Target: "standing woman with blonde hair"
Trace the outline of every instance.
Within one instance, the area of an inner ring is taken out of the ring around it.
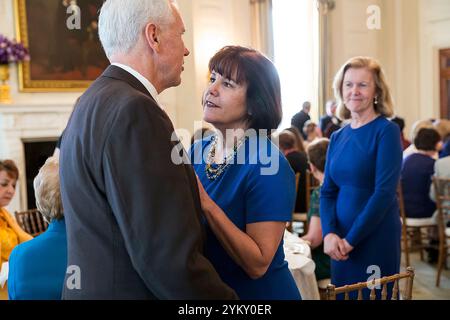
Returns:
[[[9,204],[14,196],[16,188],[16,184],[19,177],[19,172],[17,167],[12,160],[0,161],[0,269],[4,262],[8,262],[11,252],[18,244],[32,239],[32,236],[23,231],[5,207]],[[7,287],[5,284],[4,288],[0,287],[0,300],[7,300],[8,296]]]
[[[400,238],[401,230],[396,192],[399,179],[402,159],[402,152],[399,127],[386,118],[393,115],[392,102],[388,86],[379,63],[370,57],[355,57],[346,62],[337,73],[334,83],[335,95],[338,101],[338,114],[341,119],[350,119],[350,124],[332,135],[326,162],[324,183],[322,187],[320,204],[324,241],[324,251],[332,258],[331,269],[333,285],[339,286],[366,281],[372,276],[381,277],[398,273],[400,265]],[[370,291],[366,289],[363,293],[367,298]]]

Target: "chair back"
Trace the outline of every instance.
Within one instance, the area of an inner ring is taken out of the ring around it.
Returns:
[[[441,178],[434,176],[433,179],[433,184],[435,189],[435,193],[436,205],[438,212],[438,219],[437,224],[438,222],[439,233],[445,234],[446,225],[448,220],[448,214],[450,211],[450,179],[446,178]]]
[[[436,286],[439,287],[441,274],[444,267],[446,265],[447,257],[449,254],[450,228],[446,226],[449,220],[450,204],[450,179],[446,178],[441,178],[434,176],[433,178],[433,182],[435,193],[436,205],[438,213],[437,214],[437,219],[439,238],[439,248],[438,267],[436,281]]]
[[[402,187],[402,183],[400,180],[397,186],[397,196],[400,214],[401,224],[401,235],[403,250],[405,255],[405,259],[406,265],[410,265],[409,254],[409,249],[407,228],[406,215],[405,211],[403,194]]]
[[[388,284],[393,282],[391,300],[411,300],[412,298],[412,292],[414,276],[414,270],[412,267],[408,267],[405,273],[399,273],[394,275],[376,279],[370,281],[339,287],[336,288],[333,284],[329,284],[327,288],[326,295],[326,300],[336,300],[336,296],[339,294],[344,294],[344,299],[349,301],[349,293],[357,291],[358,293],[357,300],[363,300],[363,289],[370,289],[370,300],[376,300],[376,286],[382,286],[381,295],[381,300],[387,300],[388,294]],[[401,293],[399,281],[402,279],[406,279],[406,281],[403,292]]]
[[[19,212],[15,211],[15,217],[20,227],[26,232],[34,237],[46,231],[48,227],[48,223],[44,219],[41,213],[36,209],[32,209],[27,211]]]
[[[306,206],[307,210],[306,208],[307,213],[309,211],[310,199],[313,190],[314,190],[320,187],[320,183],[314,176],[311,172],[311,171],[307,169],[306,172]]]
[[[402,185],[401,181],[400,181],[397,187],[397,195],[399,208],[400,212],[400,216],[402,223],[402,224],[406,226],[406,214],[404,205],[404,201],[403,194]]]
[[[298,194],[299,182],[301,174],[300,172],[299,172],[295,174],[295,192],[296,196]]]
[[[293,223],[294,221],[298,221],[298,214],[295,213],[295,203],[294,206],[294,211],[292,214],[291,221],[286,224],[286,228],[290,233],[294,232],[293,227]],[[300,172],[299,172],[295,174],[295,194],[297,197],[298,193],[299,183],[301,174]]]

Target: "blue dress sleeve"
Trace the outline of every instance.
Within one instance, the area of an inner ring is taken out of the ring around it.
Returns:
[[[9,300],[17,300],[16,292],[15,288],[16,288],[16,259],[16,255],[18,251],[18,247],[16,246],[11,253],[9,259],[9,271],[7,283],[8,289],[8,296]]]
[[[337,233],[336,226],[336,202],[339,189],[337,185],[333,180],[330,174],[330,160],[333,156],[333,149],[335,142],[336,134],[332,134],[330,143],[329,148],[327,154],[325,168],[324,181],[320,191],[320,200],[321,222],[323,235],[323,239],[328,233]]]
[[[396,191],[400,176],[402,160],[402,150],[400,136],[400,132],[398,126],[390,124],[386,126],[380,136],[376,157],[376,162],[375,185],[374,192],[370,198],[361,214],[359,214],[345,238],[353,247],[357,245],[374,231],[392,206],[390,205],[393,201],[397,201],[396,195]]]
[[[246,224],[267,221],[291,221],[293,211],[295,203],[295,175],[286,159],[279,153],[279,169],[273,174],[264,174],[263,165],[250,165],[251,167],[248,174],[245,199],[246,211]]]

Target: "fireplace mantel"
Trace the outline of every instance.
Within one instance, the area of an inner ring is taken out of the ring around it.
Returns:
[[[73,108],[73,103],[56,103],[24,103],[4,104],[0,104],[0,114],[19,114],[28,113],[32,114],[39,113],[52,113],[71,112]]]
[[[11,159],[15,161],[20,171],[20,176],[16,194],[8,208],[11,213],[15,211],[21,211],[27,209],[26,191],[25,162],[25,158],[23,142],[32,140],[35,141],[44,141],[58,138],[66,126],[68,120],[73,109],[73,103],[61,103],[53,102],[49,103],[35,102],[31,101],[29,102],[17,102],[13,104],[0,104],[0,159]]]

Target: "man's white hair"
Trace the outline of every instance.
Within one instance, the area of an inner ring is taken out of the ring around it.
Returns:
[[[176,0],[134,0],[130,1],[118,0],[106,0],[101,9],[99,17],[99,37],[108,59],[113,55],[119,53],[128,53],[136,44],[145,26],[150,22],[157,24],[163,25],[172,23],[174,19],[172,12],[171,3],[176,4]]]

